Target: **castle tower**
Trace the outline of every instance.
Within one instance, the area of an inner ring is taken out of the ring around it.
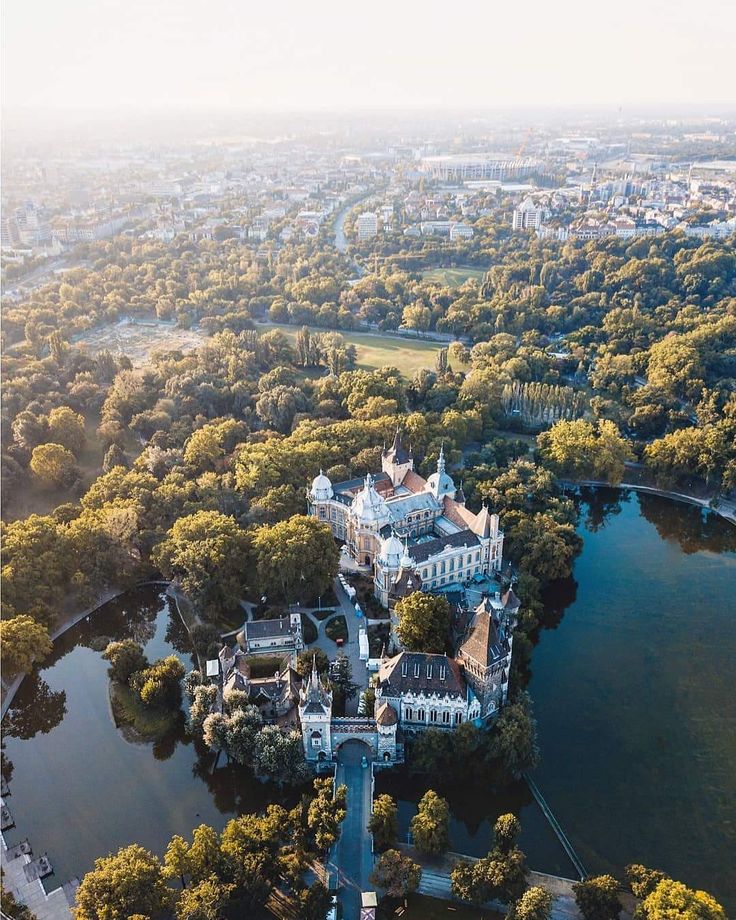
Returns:
[[[413,459],[411,455],[411,449],[405,450],[402,444],[400,430],[397,428],[392,446],[388,450],[384,449],[381,459],[382,471],[390,476],[392,483],[394,487],[400,485],[408,472],[413,469]]]
[[[391,586],[399,573],[404,552],[404,546],[393,531],[390,536],[382,541],[376,560],[374,581],[377,596],[383,605],[388,607],[388,599]]]
[[[457,650],[457,661],[464,666],[466,680],[476,694],[481,706],[481,718],[487,719],[495,715],[507,700],[513,641],[513,629],[517,621],[520,604],[510,586],[504,596],[484,597],[475,611],[467,632]]]
[[[431,475],[427,481],[426,491],[431,492],[440,503],[445,496],[454,498],[456,491],[454,482],[446,471],[446,467],[444,453],[444,447],[441,445],[437,466],[437,471]]]
[[[332,706],[332,692],[324,687],[317,671],[315,657],[312,671],[305,685],[301,689],[299,695],[299,713],[305,757],[308,762],[313,763],[331,760],[332,754],[331,728]]]
[[[396,760],[396,735],[398,723],[398,717],[395,709],[391,704],[376,700],[376,720],[378,736],[378,748],[377,752],[379,761],[392,762]]]

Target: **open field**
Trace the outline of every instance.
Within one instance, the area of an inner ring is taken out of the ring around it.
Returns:
[[[360,369],[371,370],[387,365],[398,367],[406,378],[411,378],[416,370],[423,368],[434,369],[437,352],[443,347],[442,343],[421,340],[405,339],[394,336],[338,330],[347,343],[356,345],[358,355],[357,365]],[[300,327],[283,324],[256,324],[260,331],[265,332],[275,328],[281,330],[293,344]],[[329,331],[317,327],[309,327],[314,333]]]
[[[153,320],[141,322],[131,322],[127,320],[122,320],[114,324],[102,326],[88,331],[75,340],[75,344],[81,345],[94,354],[106,349],[115,354],[124,354],[128,356],[135,367],[142,367],[149,363],[151,354],[157,351],[180,350],[184,352],[190,351],[203,343],[207,337],[204,333],[194,330],[189,330]]]
[[[459,286],[469,279],[476,280],[480,282],[485,274],[485,270],[467,266],[468,267],[446,268],[435,268],[422,271],[421,274],[424,280],[438,282],[449,287],[454,288]]]

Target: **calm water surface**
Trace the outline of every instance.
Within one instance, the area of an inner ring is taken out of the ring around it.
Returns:
[[[661,867],[691,884],[709,889],[731,907],[736,906],[736,708],[733,689],[736,663],[736,528],[695,507],[607,490],[582,497],[580,532],[586,542],[570,583],[557,584],[547,599],[548,615],[533,654],[530,689],[535,701],[543,760],[534,777],[589,870],[621,872],[627,862],[640,861]],[[28,836],[36,852],[47,851],[57,870],[48,887],[89,870],[95,858],[134,841],[161,853],[172,833],[187,835],[202,821],[219,828],[233,815],[259,809],[280,798],[278,791],[253,779],[246,770],[212,769],[212,756],[188,739],[181,724],[158,743],[131,743],[114,725],[109,708],[107,666],[93,646],[96,637],[133,637],[144,643],[150,659],[173,653],[191,666],[185,632],[161,590],[146,587],[110,604],[60,638],[46,667],[25,681],[4,724],[6,776],[12,765],[10,805],[19,827],[6,836],[10,844]],[[494,817],[510,809],[520,815],[524,829],[521,843],[533,867],[566,875],[572,870],[525,787],[516,785],[501,795],[461,784],[451,793],[453,849],[479,856],[488,850]],[[378,788],[398,797],[403,833],[425,788],[396,771],[379,777]]]
[[[573,569],[576,585],[560,585],[549,595],[549,629],[542,632],[533,654],[530,686],[538,721],[542,762],[534,777],[590,872],[611,871],[620,876],[626,863],[637,862],[659,867],[685,882],[712,891],[733,909],[736,902],[736,527],[696,507],[647,496],[606,490],[585,496],[579,530],[585,546]]]
[[[269,802],[284,800],[276,789],[255,780],[247,770],[221,767],[212,773],[213,756],[186,735],[182,718],[169,735],[157,743],[132,743],[115,726],[109,706],[107,664],[89,645],[98,637],[133,638],[144,644],[149,660],[175,653],[189,670],[193,665],[186,632],[170,600],[160,588],[146,587],[103,606],[90,619],[67,632],[55,643],[54,654],[44,669],[25,680],[3,724],[5,739],[3,755],[6,777],[10,769],[10,807],[18,826],[5,835],[9,845],[27,837],[37,854],[47,851],[56,873],[46,881],[47,890],[92,868],[94,859],[135,841],[161,854],[173,833],[191,837],[192,828],[204,822],[220,829],[234,815],[264,809]]]

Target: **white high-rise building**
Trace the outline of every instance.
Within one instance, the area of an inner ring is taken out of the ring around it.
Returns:
[[[364,241],[372,238],[376,236],[378,232],[378,215],[374,212],[363,212],[358,217],[356,221],[356,228],[359,241]]]

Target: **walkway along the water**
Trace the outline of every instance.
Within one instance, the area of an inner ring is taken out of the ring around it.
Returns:
[[[587,873],[582,863],[573,847],[543,796],[534,782],[527,774],[522,774],[531,792],[560,842],[573,865],[581,880],[587,878]]]
[[[563,488],[575,489],[583,487],[590,488],[602,488],[628,490],[654,495],[685,503],[699,506],[720,516],[731,523],[736,525],[736,502],[730,499],[718,498],[716,505],[711,504],[712,499],[698,497],[684,493],[666,490],[650,486],[624,482],[614,485],[605,481],[591,480],[561,480]]]

